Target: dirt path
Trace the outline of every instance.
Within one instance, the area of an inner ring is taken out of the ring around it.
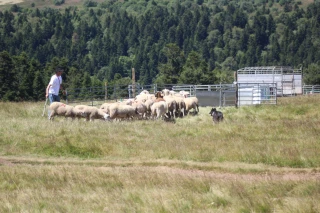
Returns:
[[[59,158],[40,158],[18,157],[0,157],[0,166],[16,166],[31,165],[38,166],[42,165],[57,166],[85,166],[94,168],[98,170],[107,170],[111,171],[117,169],[117,170],[128,171],[132,170],[144,172],[151,172],[172,175],[182,175],[185,177],[205,177],[229,181],[246,181],[250,182],[257,181],[308,181],[316,180],[320,181],[320,168],[300,168],[278,167],[257,164],[233,163],[220,163],[216,162],[210,163],[171,161],[167,160],[147,161],[134,160],[132,161],[118,161],[96,160],[61,159]]]
[[[13,4],[17,4],[23,2],[23,0],[0,0],[0,5]]]

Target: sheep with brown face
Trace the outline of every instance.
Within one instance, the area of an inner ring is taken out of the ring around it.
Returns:
[[[155,94],[155,98],[156,96],[155,102],[166,101],[163,99],[163,95],[162,92],[159,91]]]

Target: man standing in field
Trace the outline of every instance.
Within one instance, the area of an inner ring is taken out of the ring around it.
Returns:
[[[46,99],[48,99],[49,97],[50,105],[54,102],[60,102],[59,92],[62,88],[61,83],[62,85],[62,78],[61,76],[63,72],[63,69],[59,67],[58,66],[55,70],[55,74],[51,77],[50,81],[46,89]],[[50,110],[48,110],[48,118],[50,115]]]
[[[51,77],[50,81],[46,89],[46,98],[49,98],[50,104],[53,102],[60,102],[59,91],[63,87],[61,86],[62,82],[62,78],[61,76],[63,72],[63,69],[59,67],[58,66],[55,70],[55,74]]]

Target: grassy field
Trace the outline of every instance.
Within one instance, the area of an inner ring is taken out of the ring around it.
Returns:
[[[57,118],[52,123],[42,116],[43,103],[0,103],[0,212],[300,212],[320,212],[320,112],[320,95],[278,98],[278,105],[242,107],[238,109],[232,107],[221,109],[225,116],[225,122],[214,126],[209,114],[210,107],[201,107],[198,116],[190,116],[171,122],[157,121],[105,122],[97,120],[93,122],[75,121]]]

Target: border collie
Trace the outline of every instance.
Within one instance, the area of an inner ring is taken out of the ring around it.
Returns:
[[[211,115],[214,123],[219,123],[217,122],[223,121],[223,113],[219,111],[216,110],[216,108],[212,108],[209,114]]]

